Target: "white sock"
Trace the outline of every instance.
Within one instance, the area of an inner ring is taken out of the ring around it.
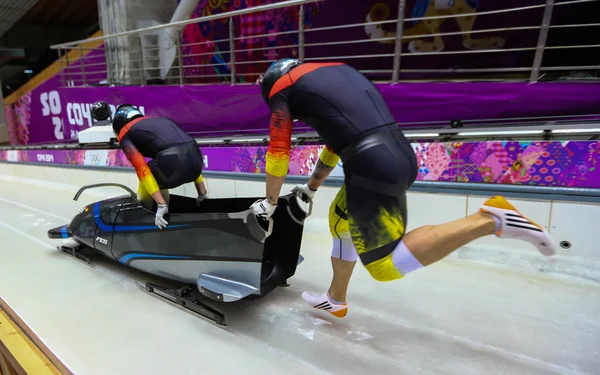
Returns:
[[[358,258],[358,254],[355,247],[353,243],[352,237],[348,236],[340,237],[333,237],[333,243],[331,255],[333,258],[337,258],[346,261],[351,262],[355,262]]]
[[[400,273],[404,276],[409,273],[419,269],[423,267],[422,265],[414,256],[406,246],[403,240],[398,243],[398,244],[392,253],[392,260],[394,264]]]

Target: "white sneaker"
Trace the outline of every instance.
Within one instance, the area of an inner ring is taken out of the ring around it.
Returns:
[[[488,213],[493,215],[500,219],[502,224],[500,229],[496,232],[496,236],[500,238],[506,238],[519,239],[530,243],[536,247],[540,253],[546,256],[550,256],[555,254],[557,249],[556,245],[548,233],[544,231],[543,227],[521,214],[508,200],[501,196],[496,196],[487,200],[481,207],[479,211],[484,213]]]
[[[307,292],[302,292],[302,298],[313,308],[325,311],[339,318],[344,318],[348,311],[347,303],[340,304],[332,301],[329,296],[327,292],[319,295],[315,295]]]

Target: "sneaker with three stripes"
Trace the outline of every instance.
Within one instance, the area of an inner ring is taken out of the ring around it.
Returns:
[[[481,212],[493,215],[501,220],[501,227],[496,231],[496,236],[500,238],[509,238],[522,240],[528,242],[536,247],[540,253],[547,256],[555,255],[557,247],[551,237],[540,225],[524,216],[507,200],[501,196],[494,196],[483,203],[479,210]]]

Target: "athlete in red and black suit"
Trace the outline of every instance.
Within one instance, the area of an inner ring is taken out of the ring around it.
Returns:
[[[158,205],[155,223],[161,230],[169,224],[163,217],[168,211],[169,189],[175,188],[186,183],[194,182],[198,193],[198,204],[208,196],[202,175],[203,163],[203,156],[195,140],[171,120],[163,117],[145,117],[140,110],[130,105],[124,104],[117,108],[112,122],[113,130],[118,137],[119,145],[134,168],[140,182],[138,188],[138,199],[146,208],[151,209],[153,199]],[[145,158],[153,159],[147,163]]]
[[[290,155],[293,120],[298,119],[316,130],[326,145],[307,184],[297,186],[294,190],[311,198],[339,161],[343,162],[344,184],[329,208],[329,228],[333,238],[332,259],[334,278],[328,291],[319,295],[304,293],[303,298],[312,306],[342,318],[347,313],[346,292],[355,263],[358,257],[372,277],[379,281],[389,281],[401,278],[410,272],[440,260],[456,249],[477,238],[494,233],[498,236],[524,239],[538,247],[544,254],[552,254],[555,246],[539,225],[517,213],[516,209],[502,197],[493,197],[486,201],[478,213],[450,223],[434,226],[425,226],[406,233],[407,218],[406,193],[417,177],[418,169],[415,153],[395,121],[378,89],[358,71],[343,63],[302,63],[293,59],[282,59],[272,64],[261,78],[262,94],[271,109],[270,141],[266,164],[266,199],[252,204],[252,211],[258,216],[269,218],[275,210],[282,185],[287,174]],[[513,227],[506,218],[507,213],[518,215],[525,224]]]

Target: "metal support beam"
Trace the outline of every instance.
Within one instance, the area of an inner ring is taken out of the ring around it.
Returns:
[[[60,64],[61,70],[59,74],[60,74],[61,82],[61,86],[63,87],[65,86],[64,67],[64,60],[62,60],[62,49],[58,49],[58,59],[61,63]]]
[[[71,76],[70,67],[69,54],[69,50],[65,50],[65,67],[67,76],[66,79],[66,86],[70,86],[71,84]]]
[[[183,85],[184,83],[183,59],[182,49],[181,36],[181,28],[177,26],[176,33],[177,37],[176,38],[177,51],[178,61],[178,67],[180,84]]]
[[[229,17],[229,44],[230,48],[229,53],[230,57],[231,75],[230,80],[232,85],[236,83],[235,53],[235,27],[233,17]]]
[[[395,48],[393,66],[392,83],[397,83],[399,79],[400,68],[400,64],[402,49],[403,29],[404,19],[405,5],[405,0],[399,0],[399,6],[396,33]]]
[[[87,84],[86,80],[84,62],[84,53],[83,55],[82,45],[79,45],[78,51],[79,53],[79,59],[82,76],[82,81],[84,86],[85,85]]]
[[[142,44],[141,35],[138,35],[137,37],[139,49],[140,51],[140,60],[141,70],[140,75],[141,85],[145,85],[146,83],[146,78],[145,80],[146,75],[146,71],[144,61],[144,52]]]
[[[541,27],[533,63],[533,67],[530,76],[529,82],[533,83],[537,81],[540,74],[540,70],[542,62],[544,50],[551,21],[553,8],[554,6],[555,0],[547,0],[543,15]]]
[[[299,58],[300,62],[304,62],[305,54],[305,21],[304,6],[302,3],[299,8],[299,33],[298,37],[299,43]]]

